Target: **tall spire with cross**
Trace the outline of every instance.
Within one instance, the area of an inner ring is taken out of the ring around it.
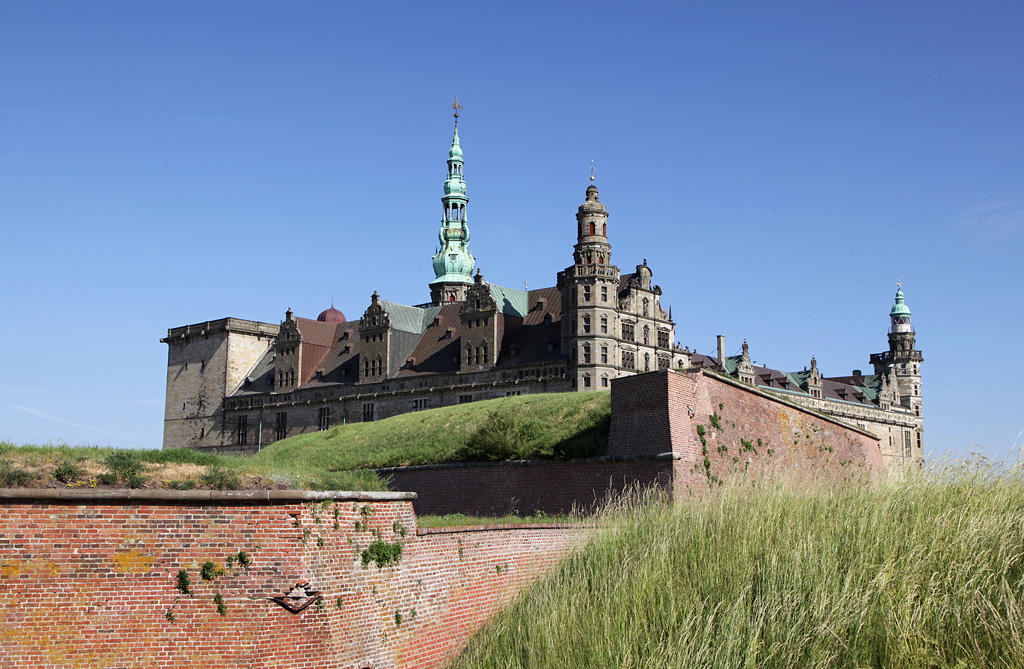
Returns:
[[[447,161],[447,174],[443,189],[441,228],[439,232],[440,250],[431,258],[436,278],[430,283],[432,303],[461,300],[467,286],[473,283],[472,273],[477,261],[468,248],[469,236],[467,209],[468,199],[463,173],[463,156],[458,129],[458,120],[463,106],[456,97],[452,105],[454,121],[454,134]]]

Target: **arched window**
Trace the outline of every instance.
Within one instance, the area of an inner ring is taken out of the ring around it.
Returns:
[[[377,359],[377,374],[383,374],[383,362],[382,358],[380,354],[378,354]]]
[[[475,308],[479,310],[481,306],[481,303],[479,298],[478,297],[475,301]]]
[[[643,343],[645,344],[649,344],[649,328],[646,324],[644,327],[643,334]]]
[[[477,365],[481,364],[481,348],[478,346],[475,351],[476,357],[476,363]]]
[[[595,227],[596,227],[594,222],[590,222],[589,225],[589,235],[594,236],[596,233]]]
[[[603,236],[607,236],[606,229],[606,224],[603,224],[602,227],[602,234]]]
[[[482,348],[483,364],[488,364],[488,348],[486,342],[482,345]]]

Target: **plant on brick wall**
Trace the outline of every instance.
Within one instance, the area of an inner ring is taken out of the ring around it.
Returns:
[[[407,533],[407,529],[396,519],[393,524],[393,532],[398,535],[404,537]]]
[[[201,579],[205,581],[211,581],[217,577],[226,574],[224,568],[212,561],[206,561],[202,566],[200,572]]]
[[[709,421],[712,427],[713,427],[717,430],[721,431],[722,429],[721,425],[720,418],[717,412],[709,415]]]
[[[367,568],[371,562],[376,564],[380,568],[399,563],[402,553],[402,544],[397,542],[391,543],[377,539],[361,552],[361,561],[363,568]]]
[[[191,588],[191,583],[190,578],[186,569],[182,569],[177,573],[176,582],[176,589],[183,594],[191,596],[193,595]]]
[[[216,605],[217,612],[222,616],[226,615],[227,607],[221,594],[219,592],[214,595],[213,600]]]

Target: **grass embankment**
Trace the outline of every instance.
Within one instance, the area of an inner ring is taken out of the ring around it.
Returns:
[[[355,423],[285,439],[249,457],[224,456],[185,449],[149,450],[123,450],[96,447],[20,446],[0,442],[0,487],[95,487],[99,486],[183,488],[297,488],[359,490],[386,490],[386,483],[371,468],[462,461],[588,456],[605,453],[610,422],[609,392],[593,393],[552,393],[497,399],[410,413],[370,423]]]
[[[720,494],[674,507],[650,500],[606,513],[603,520],[611,526],[489,623],[471,642],[454,667],[1024,667],[1024,481],[1020,473],[999,475],[958,470],[869,485],[728,483]]]
[[[603,454],[606,450],[610,418],[610,394],[606,391],[590,393],[554,393],[502,398],[409,413],[370,423],[355,423],[293,437],[275,443],[247,459],[253,470],[298,475],[320,472],[325,475],[365,468],[486,460],[581,457]]]

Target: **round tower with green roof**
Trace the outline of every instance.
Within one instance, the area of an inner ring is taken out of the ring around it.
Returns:
[[[458,130],[459,111],[462,107],[456,97],[453,107],[455,122],[454,134],[447,161],[447,176],[444,183],[442,201],[442,220],[439,235],[440,248],[432,259],[435,278],[430,284],[431,301],[434,305],[464,301],[467,289],[473,284],[473,271],[476,266],[476,261],[468,246],[469,234],[467,210],[468,200],[463,172],[463,156]]]

